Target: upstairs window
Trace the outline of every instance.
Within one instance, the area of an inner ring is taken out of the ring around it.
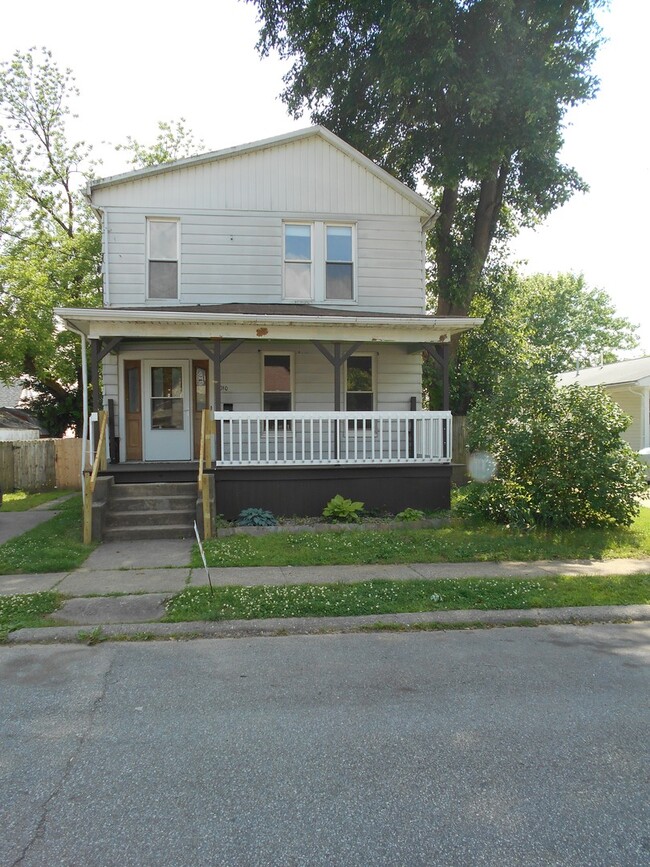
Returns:
[[[326,286],[325,297],[329,300],[352,300],[354,296],[354,280],[352,226],[326,225]]]
[[[283,298],[288,301],[301,302],[354,302],[356,297],[355,286],[355,226],[314,221],[310,223],[284,222],[283,227]]]
[[[287,300],[312,300],[312,226],[308,224],[294,224],[286,223],[284,227],[284,295]]]
[[[148,219],[148,297],[152,299],[178,299],[178,231],[179,225],[178,220]]]

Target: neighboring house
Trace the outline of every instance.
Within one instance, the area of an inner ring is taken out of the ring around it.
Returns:
[[[195,477],[202,409],[216,410],[210,469],[216,476],[217,510],[230,516],[244,506],[263,506],[281,514],[318,514],[332,494],[341,493],[381,509],[449,505],[451,432],[448,402],[441,412],[421,412],[421,364],[426,351],[441,365],[446,382],[449,339],[483,320],[430,316],[425,313],[425,239],[437,216],[436,208],[323,127],[315,128],[92,182],[87,193],[102,222],[104,254],[104,309],[58,309],[67,327],[91,341],[94,408],[111,407],[109,470],[116,480],[140,478]],[[99,363],[103,365],[103,397],[99,400]]]
[[[0,441],[34,440],[48,435],[47,431],[41,427],[36,419],[28,412],[17,407],[26,389],[20,379],[8,384],[0,383]]]
[[[563,385],[577,384],[587,386],[601,386],[606,392],[633,420],[622,436],[636,452],[650,448],[650,356],[638,358],[560,374],[557,378],[558,384]]]
[[[41,435],[47,435],[42,430],[39,425],[28,413],[12,408],[0,407],[0,441],[13,441],[36,440],[40,439]]]

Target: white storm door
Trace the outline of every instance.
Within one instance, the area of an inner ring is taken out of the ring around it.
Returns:
[[[144,363],[144,461],[182,461],[191,459],[190,366],[188,361],[151,360]]]

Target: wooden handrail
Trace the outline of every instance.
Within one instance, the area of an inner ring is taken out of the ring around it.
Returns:
[[[92,502],[98,474],[100,468],[105,468],[105,445],[108,416],[107,411],[99,411],[98,415],[99,425],[99,435],[91,471],[84,470],[85,482],[83,496],[83,538],[84,544],[90,544],[92,537]]]

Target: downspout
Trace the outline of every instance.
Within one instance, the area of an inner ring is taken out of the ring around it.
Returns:
[[[74,333],[78,334],[81,338],[82,372],[82,401],[83,411],[82,434],[81,463],[81,486],[82,494],[85,494],[85,481],[84,472],[86,465],[86,459],[89,419],[88,406],[88,380],[87,357],[87,340],[84,332],[67,322],[67,328]]]
[[[108,226],[109,216],[107,211],[98,208],[98,212],[101,214],[102,234],[102,265],[104,297],[104,306],[110,306],[110,287],[108,263]]]

